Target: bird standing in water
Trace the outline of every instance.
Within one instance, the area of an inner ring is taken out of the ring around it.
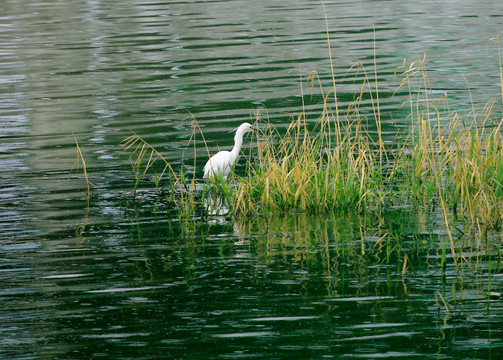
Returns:
[[[238,160],[240,150],[242,146],[244,133],[245,134],[253,130],[253,126],[249,123],[245,122],[236,129],[236,133],[234,137],[234,148],[230,151],[221,151],[211,157],[204,167],[204,173],[203,178],[210,178],[221,175],[226,179],[230,173],[232,168]]]

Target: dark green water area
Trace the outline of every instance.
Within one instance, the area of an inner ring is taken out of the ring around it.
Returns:
[[[332,88],[325,19],[320,0],[111,1],[91,0],[48,1],[8,0],[0,2],[0,359],[497,359],[503,358],[503,246],[501,230],[468,229],[461,218],[450,223],[451,241],[439,206],[422,210],[398,207],[361,214],[282,214],[241,218],[219,215],[181,219],[148,174],[135,193],[135,174],[119,143],[134,132],[146,139],[177,169],[183,163],[200,185],[207,152],[200,139],[188,147],[192,117],[198,120],[211,153],[232,147],[232,130],[244,121],[252,121],[258,108],[281,130],[302,110],[301,77],[308,121],[316,121],[322,109],[319,95],[312,96],[308,73],[316,70],[326,93]],[[325,0],[340,108],[345,109],[360,91],[363,75],[350,68],[360,60],[373,80],[375,48],[383,135],[389,145],[410,126],[407,89],[398,90],[395,68],[425,57],[433,93],[447,93],[450,106],[464,115],[494,99],[501,110],[501,91],[498,50],[493,37],[503,34],[503,8],[500,0],[414,1],[341,1]],[[75,166],[78,140],[93,187],[89,205],[86,199],[86,182],[81,166]],[[376,132],[371,100],[363,102],[359,111],[368,118],[368,133]],[[235,168],[238,174],[245,172],[244,160]]]

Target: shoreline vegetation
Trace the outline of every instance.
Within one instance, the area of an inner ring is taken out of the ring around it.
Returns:
[[[326,93],[317,74],[313,72],[307,78],[313,92],[319,86],[321,115],[315,119],[309,118],[303,101],[300,113],[292,117],[286,129],[279,129],[268,120],[266,110],[257,110],[253,126],[259,129],[246,139],[249,144],[245,172],[232,173],[227,179],[203,180],[202,166],[210,156],[202,128],[194,117],[188,146],[194,145],[194,160],[190,167],[183,165],[175,168],[145,139],[134,133],[120,144],[132,161],[135,178],[133,197],[145,178],[149,178],[162,195],[171,216],[178,220],[183,234],[195,234],[200,227],[222,217],[232,218],[237,222],[247,221],[251,224],[265,218],[299,215],[311,217],[319,214],[381,217],[397,211],[424,214],[435,214],[443,226],[436,250],[443,275],[449,258],[457,268],[466,264],[472,269],[472,258],[464,250],[501,258],[500,242],[503,226],[503,131],[502,103],[495,97],[479,110],[472,106],[472,110],[464,116],[449,107],[447,94],[432,90],[424,58],[408,64],[404,62],[393,71],[399,84],[396,90],[408,93],[408,103],[399,110],[409,109],[403,118],[408,125],[408,129],[391,140],[388,133],[383,141],[377,70],[371,78],[360,62],[353,67],[363,80],[353,102],[344,110],[337,101],[335,81],[332,89]],[[399,251],[404,274],[411,259],[389,231],[382,229],[376,234],[379,239],[373,247],[388,252]],[[87,176],[84,159],[76,139],[78,154],[77,165],[81,163],[86,176],[88,208],[91,184]],[[204,142],[208,157],[197,159],[196,139]],[[503,71],[498,37],[490,39],[497,44],[500,80],[503,85]],[[372,116],[363,116],[359,108],[364,103],[372,109]],[[460,239],[460,234],[466,234],[471,239]],[[369,125],[377,130],[369,133]]]
[[[365,76],[355,101],[337,115],[329,104],[334,97],[333,90],[325,94],[317,73],[311,73],[307,79],[313,88],[317,82],[322,95],[321,116],[314,120],[308,118],[303,103],[302,111],[292,118],[286,130],[280,130],[258,111],[253,125],[260,130],[248,137],[249,147],[244,174],[232,172],[228,179],[202,180],[202,170],[196,157],[196,139],[200,136],[210,157],[201,127],[195,118],[192,123],[192,133],[187,146],[194,145],[194,170],[175,169],[146,141],[135,133],[123,141],[123,147],[133,161],[136,175],[135,191],[147,173],[162,170],[154,176],[155,187],[164,187],[168,206],[178,219],[182,234],[191,238],[203,227],[222,217],[233,218],[238,227],[254,227],[266,221],[268,228],[289,218],[315,218],[321,213],[327,216],[373,217],[380,223],[393,214],[435,214],[439,232],[433,244],[417,246],[434,252],[443,279],[453,266],[457,272],[488,272],[487,297],[500,298],[502,293],[492,291],[491,272],[501,271],[501,241],[503,222],[503,121],[501,105],[496,99],[489,100],[481,110],[474,109],[465,116],[449,108],[446,94],[435,95],[431,88],[424,58],[409,64],[404,63],[394,71],[400,83],[397,91],[405,89],[409,93],[407,121],[410,125],[405,133],[396,133],[396,141],[383,141],[377,85],[373,86],[361,64],[356,66]],[[362,234],[360,252],[375,254],[376,261],[394,262],[403,277],[416,261],[417,255],[405,248],[392,229],[384,225],[374,229],[370,244]],[[358,110],[364,98],[372,104],[373,118],[364,118]],[[447,308],[445,294],[435,294]],[[377,132],[367,132],[369,125],[375,125]],[[500,78],[503,85],[503,77],[500,66]]]
[[[364,75],[359,92],[347,109],[341,109],[337,101],[335,82],[332,90],[325,94],[318,75],[313,72],[307,77],[312,89],[318,84],[322,95],[321,114],[316,120],[308,119],[303,102],[301,113],[292,117],[286,131],[281,131],[258,111],[253,125],[260,130],[253,134],[244,175],[232,173],[227,180],[219,178],[204,182],[198,174],[195,138],[200,135],[210,156],[201,127],[194,117],[189,145],[194,142],[194,170],[189,178],[182,169],[177,172],[149,143],[134,133],[122,143],[133,159],[137,182],[160,160],[163,164],[161,175],[154,178],[157,187],[162,176],[168,174],[169,180],[167,200],[177,214],[180,225],[190,233],[213,216],[230,216],[236,219],[299,214],[381,214],[398,210],[422,213],[436,213],[442,220],[444,235],[440,237],[438,248],[442,271],[445,275],[447,258],[451,258],[456,268],[466,263],[471,268],[472,258],[463,254],[464,243],[454,231],[473,235],[469,248],[500,257],[500,251],[489,238],[500,239],[503,223],[503,121],[501,104],[494,97],[479,110],[474,108],[465,116],[448,107],[448,94],[433,92],[424,58],[409,64],[405,62],[393,72],[400,83],[396,91],[408,92],[407,132],[396,135],[396,141],[383,142],[379,97],[376,70],[373,83],[361,63],[355,65],[356,71]],[[378,248],[390,251],[390,233],[379,233]],[[360,106],[364,100],[371,103],[373,118],[361,116]],[[495,38],[500,62],[500,80],[503,85],[499,38]],[[409,254],[403,254],[403,274],[407,270]],[[367,130],[370,123],[378,130],[371,134]]]
[[[408,133],[398,134],[394,143],[385,143],[382,138],[378,93],[361,64],[356,65],[365,76],[354,102],[345,110],[335,113],[330,104],[334,97],[334,90],[325,94],[317,73],[311,73],[308,78],[313,88],[317,81],[323,98],[321,117],[315,120],[308,119],[305,109],[292,118],[287,130],[282,133],[258,110],[254,125],[260,129],[252,138],[245,175],[232,174],[227,181],[218,179],[204,186],[196,166],[197,161],[194,148],[194,173],[174,169],[157,150],[135,133],[121,143],[133,160],[137,187],[144,176],[155,168],[157,172],[154,179],[156,186],[162,186],[168,176],[169,201],[185,216],[193,216],[198,208],[207,214],[214,213],[216,201],[224,212],[234,216],[251,216],[295,212],[308,213],[385,211],[397,207],[417,209],[440,209],[447,226],[449,217],[462,218],[473,226],[500,230],[503,223],[503,149],[501,107],[494,98],[480,110],[473,109],[466,117],[449,108],[446,93],[436,97],[431,89],[424,58],[409,64],[404,63],[394,71],[401,81],[397,91],[405,89],[409,92]],[[375,119],[362,118],[359,109],[365,96],[371,100]],[[199,134],[205,144],[203,131],[194,118],[189,146]],[[368,133],[366,129],[370,122],[377,127],[377,135]],[[205,207],[209,201],[211,209]]]
[[[405,60],[394,71],[398,92],[408,98],[397,111],[406,130],[397,131],[393,140],[389,132],[383,137],[377,63],[374,37],[373,71],[369,73],[361,61],[354,65],[356,91],[351,102],[339,103],[327,21],[325,13],[331,81],[329,92],[315,71],[300,81],[301,111],[293,116],[285,129],[269,122],[266,109],[257,110],[253,127],[259,129],[249,136],[245,170],[230,173],[229,178],[203,179],[202,166],[211,156],[201,126],[192,115],[192,132],[186,147],[193,146],[193,164],[173,167],[147,140],[134,133],[122,141],[121,146],[131,161],[135,179],[132,200],[136,211],[136,194],[141,185],[155,186],[159,201],[152,207],[165,203],[170,230],[173,222],[177,236],[190,247],[195,239],[204,238],[204,228],[230,217],[235,231],[244,234],[252,228],[265,239],[256,246],[270,246],[277,242],[285,246],[284,228],[294,236],[292,242],[301,244],[299,256],[310,257],[310,244],[333,242],[339,257],[358,253],[364,263],[369,255],[377,262],[396,265],[402,276],[419,262],[435,263],[444,285],[448,277],[452,282],[453,296],[450,301],[445,290],[435,293],[436,305],[449,311],[451,301],[456,301],[455,286],[463,287],[468,274],[482,290],[482,297],[501,299],[501,293],[493,291],[492,274],[501,272],[501,240],[503,233],[503,68],[498,35],[488,41],[497,48],[501,91],[478,110],[474,105],[468,114],[462,114],[449,107],[448,95],[432,87],[426,64],[426,56],[410,63]],[[420,227],[432,221],[435,230],[403,236],[393,223],[396,217],[423,218]],[[316,118],[305,110],[303,82],[310,83],[312,98],[318,99]],[[75,166],[82,165],[87,187],[86,198],[89,213],[92,184],[87,176],[86,163],[76,138],[77,156]],[[208,157],[198,159],[196,141],[204,143]],[[344,240],[342,233],[356,233]],[[331,269],[332,260],[327,258],[327,269]]]

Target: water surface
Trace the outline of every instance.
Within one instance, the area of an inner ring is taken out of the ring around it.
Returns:
[[[319,91],[311,98],[310,82],[299,83],[312,71],[318,72],[325,93],[332,87],[323,9],[319,1],[69,1],[3,1],[0,5],[0,320],[0,356],[11,359],[65,358],[147,358],[151,359],[250,358],[340,358],[499,359],[503,353],[503,301],[489,293],[502,291],[501,234],[491,233],[486,239],[459,226],[455,232],[456,250],[463,251],[467,261],[457,265],[445,246],[449,242],[440,216],[435,212],[421,214],[405,209],[364,216],[291,216],[240,220],[216,216],[205,222],[179,223],[162,196],[147,180],[133,199],[134,177],[127,154],[122,153],[119,143],[133,131],[146,138],[175,166],[194,163],[194,147],[187,148],[193,116],[199,121],[211,152],[233,145],[228,132],[244,121],[253,121],[258,108],[281,129],[302,109],[302,91],[310,122],[321,112]],[[348,69],[360,60],[372,78],[375,48],[385,140],[392,143],[397,129],[408,128],[406,92],[394,93],[400,81],[393,75],[405,58],[408,63],[426,57],[434,92],[448,94],[452,106],[462,114],[501,96],[497,50],[492,39],[503,27],[500,1],[421,1],[325,1],[340,108],[348,107],[360,90],[362,75]],[[81,168],[73,168],[77,156],[75,138],[81,146],[94,189],[88,209]],[[197,161],[187,169],[201,175],[206,153],[199,139],[196,145]],[[370,133],[375,129],[370,101],[362,103],[361,113],[368,116]],[[444,269],[439,265],[443,252],[448,260]]]

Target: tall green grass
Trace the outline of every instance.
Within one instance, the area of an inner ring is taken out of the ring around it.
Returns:
[[[95,185],[89,180],[87,169],[86,161],[84,157],[81,149],[76,137],[74,134],[74,139],[76,146],[77,152],[77,156],[76,160],[72,169],[81,165],[83,173],[85,178],[86,186],[86,194],[87,208],[89,208],[91,195],[91,187]]]
[[[236,200],[234,211],[241,214],[249,214],[255,212],[287,212],[291,210],[305,212],[321,212],[352,209],[361,210],[383,205],[388,190],[383,185],[388,177],[380,159],[382,154],[371,137],[365,134],[359,122],[335,126],[333,115],[329,114],[325,108],[322,116],[313,130],[309,129],[302,114],[293,120],[285,133],[281,135],[272,124],[267,123],[264,133],[257,137],[256,148],[257,152],[246,176],[236,178]]]
[[[420,94],[411,95],[410,131],[397,137],[398,146],[387,147],[380,138],[371,135],[365,131],[364,119],[360,118],[357,103],[351,104],[345,113],[339,115],[339,122],[327,104],[328,95],[324,95],[322,116],[316,121],[306,121],[306,114],[302,113],[292,119],[285,133],[280,133],[274,125],[258,116],[257,121],[264,130],[257,136],[253,146],[252,159],[245,176],[233,177],[234,214],[246,215],[258,213],[298,211],[302,212],[373,211],[391,206],[432,207],[438,206],[442,211],[465,217],[474,224],[484,223],[498,228],[503,218],[503,147],[501,135],[502,122],[496,117],[494,100],[490,102],[480,111],[473,111],[465,117],[447,108],[445,94],[436,100],[425,87]],[[413,86],[412,81],[418,81],[424,85],[429,82],[424,62],[418,61],[408,66],[402,74],[403,80],[400,86]]]
[[[258,112],[255,125],[260,129],[252,140],[249,163],[244,175],[232,175],[227,182],[220,179],[216,184],[203,186],[195,171],[188,179],[182,168],[178,173],[146,140],[135,134],[126,139],[123,144],[133,160],[133,167],[139,179],[148,173],[158,160],[162,163],[162,171],[155,177],[158,184],[168,173],[169,181],[169,201],[177,205],[186,216],[190,216],[209,193],[223,195],[232,215],[248,215],[296,212],[308,213],[349,211],[354,212],[379,211],[396,206],[427,209],[440,208],[448,224],[448,216],[462,217],[473,225],[500,228],[503,220],[503,162],[502,121],[498,116],[495,100],[490,101],[479,111],[473,110],[465,117],[449,108],[445,93],[434,99],[428,86],[429,80],[424,60],[404,64],[396,71],[400,81],[398,88],[410,88],[409,132],[398,134],[392,147],[385,145],[380,134],[371,134],[366,131],[369,120],[361,117],[359,108],[365,89],[370,89],[367,75],[355,102],[337,116],[328,104],[331,93],[322,95],[321,116],[313,120],[303,111],[293,117],[285,131],[281,131]],[[194,122],[191,142],[200,129],[198,123]],[[375,119],[378,129],[382,128],[376,111]],[[196,190],[198,182],[205,191]]]
[[[383,211],[397,207],[427,210],[438,209],[442,215],[448,231],[452,249],[453,240],[449,224],[455,219],[461,219],[474,227],[501,229],[503,218],[503,151],[501,107],[494,98],[481,109],[462,115],[449,107],[447,94],[435,95],[431,87],[425,57],[409,64],[405,62],[393,70],[397,80],[397,91],[409,93],[407,118],[401,121],[409,123],[407,132],[397,133],[395,141],[388,142],[389,146],[383,141],[376,66],[374,62],[373,81],[361,63],[354,67],[356,73],[364,75],[359,92],[345,110],[338,102],[334,77],[333,89],[324,94],[321,82],[314,72],[307,77],[312,87],[319,82],[321,116],[310,119],[303,106],[299,114],[292,116],[286,130],[280,130],[258,111],[255,124],[260,130],[255,132],[245,175],[232,175],[226,182],[221,179],[204,185],[196,170],[188,179],[182,168],[178,172],[146,141],[134,133],[123,144],[133,160],[133,167],[139,179],[150,171],[157,160],[162,163],[162,171],[156,177],[157,184],[169,174],[168,199],[177,208],[181,217],[202,216],[214,214],[215,204],[225,203],[225,214],[235,216],[244,216],[275,213],[364,212]],[[197,165],[195,138],[204,135],[195,119],[189,144],[194,143],[194,169]],[[370,100],[372,118],[362,117],[360,108],[364,98]],[[369,122],[378,130],[372,134],[367,131]],[[503,83],[503,74],[500,55],[500,76]],[[204,201],[220,197],[226,201]],[[212,204],[213,210],[204,209],[207,203]]]

